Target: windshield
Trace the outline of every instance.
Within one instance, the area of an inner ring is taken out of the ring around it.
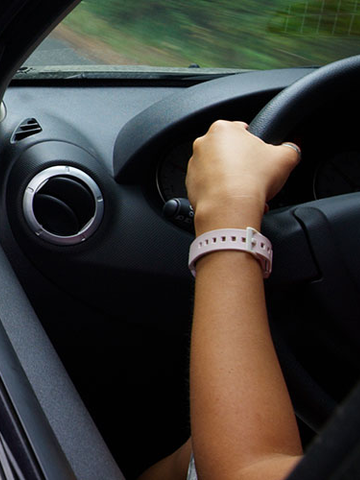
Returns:
[[[316,65],[321,65],[359,52],[360,12],[357,0],[313,0],[309,1],[281,0],[187,0],[83,0],[26,61],[25,66],[57,69],[61,71],[70,66],[77,66],[79,70],[107,69],[111,66],[124,69],[131,67],[150,71],[151,67],[176,68],[192,68],[260,69]]]

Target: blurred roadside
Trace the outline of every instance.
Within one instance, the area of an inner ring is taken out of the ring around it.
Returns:
[[[360,21],[360,7],[357,0],[276,0],[270,3],[266,0],[214,0],[210,2],[202,0],[97,0],[83,0],[50,36],[33,56],[38,65],[64,65],[66,57],[69,65],[79,64],[112,65],[140,65],[158,67],[187,67],[194,64],[207,68],[268,69],[275,68],[320,65],[359,53]]]
[[[106,43],[99,38],[79,33],[75,31],[69,26],[62,23],[52,32],[51,37],[70,45],[81,57],[85,57],[92,64],[123,65],[133,65],[137,63],[131,58],[114,50]]]

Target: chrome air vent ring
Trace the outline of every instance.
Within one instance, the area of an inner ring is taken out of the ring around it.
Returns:
[[[85,172],[75,167],[64,165],[48,167],[35,175],[26,187],[23,197],[23,213],[30,228],[39,238],[56,245],[66,246],[79,244],[87,239],[96,231],[100,224],[104,213],[104,200],[100,189],[96,182]]]

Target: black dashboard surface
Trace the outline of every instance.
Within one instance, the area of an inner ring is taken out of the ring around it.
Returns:
[[[20,258],[14,253],[17,243],[36,269],[61,288],[85,303],[116,316],[118,312],[118,294],[117,285],[121,284],[126,298],[135,298],[139,289],[149,303],[153,297],[151,278],[158,278],[158,292],[163,288],[165,298],[172,299],[168,278],[178,279],[182,285],[190,284],[186,263],[187,249],[192,236],[163,219],[161,212],[162,201],[158,192],[156,179],[159,163],[168,153],[169,147],[192,139],[205,131],[214,119],[225,116],[230,119],[242,118],[247,121],[280,89],[307,73],[308,69],[289,70],[259,73],[255,72],[219,79],[183,89],[176,87],[65,87],[10,87],[5,98],[7,116],[2,125],[2,168],[3,189],[10,230],[4,216],[3,239],[16,263]],[[82,169],[96,180],[104,197],[104,218],[97,232],[80,246],[59,247],[48,243],[33,233],[24,219],[23,206],[23,194],[29,181],[41,170],[59,164],[65,164]],[[14,132],[23,121],[30,118],[37,121],[42,131],[19,141],[13,141]],[[123,315],[132,321],[144,322],[140,306],[138,312],[130,302],[123,302]],[[180,311],[171,328],[181,325],[184,311]],[[155,317],[158,324],[167,327],[162,314]]]

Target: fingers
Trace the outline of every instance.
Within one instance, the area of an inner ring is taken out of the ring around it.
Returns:
[[[249,126],[246,122],[238,121],[236,121],[232,122],[241,126],[246,129],[250,128],[249,127]]]
[[[284,142],[280,145],[284,147],[291,148],[297,155],[297,160],[299,161],[301,158],[301,150],[295,143],[291,142]]]
[[[285,142],[280,145],[281,146],[275,147],[280,150],[284,156],[283,159],[289,170],[289,173],[297,166],[301,159],[301,149],[295,143],[291,142]]]

